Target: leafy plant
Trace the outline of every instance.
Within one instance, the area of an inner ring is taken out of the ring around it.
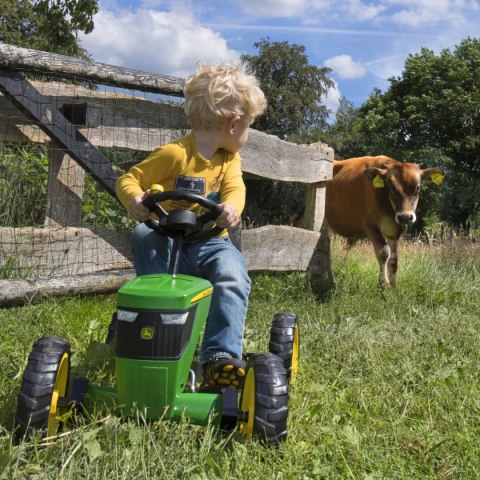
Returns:
[[[101,187],[91,177],[87,176],[85,180],[85,188],[82,206],[82,222],[91,226],[107,228],[113,230],[132,230],[135,224],[134,220],[130,218],[122,205]]]
[[[82,206],[82,221],[88,225],[121,231],[134,229],[135,221],[130,217],[123,206],[100,186],[92,177],[86,175],[85,182],[85,188]],[[126,163],[131,164],[143,160],[145,156],[144,152],[130,150],[128,149],[112,147],[114,148],[100,148],[101,152],[110,160],[116,170],[123,171],[122,164]]]
[[[42,147],[28,146],[12,146],[4,144],[0,154],[0,167],[2,174],[0,181],[0,226],[36,226],[43,225],[45,211],[48,177],[48,157]]]

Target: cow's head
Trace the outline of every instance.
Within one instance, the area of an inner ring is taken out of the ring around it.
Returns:
[[[442,169],[438,168],[432,168],[422,169],[419,165],[412,163],[395,162],[382,165],[382,168],[370,167],[365,169],[364,174],[372,183],[375,188],[386,188],[389,200],[395,213],[395,221],[400,225],[405,226],[413,223],[417,220],[415,212],[418,202],[421,182],[424,180],[433,182],[439,184],[443,181],[444,173]]]

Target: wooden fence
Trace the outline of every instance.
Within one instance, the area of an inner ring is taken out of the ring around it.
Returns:
[[[0,267],[12,256],[25,267],[49,266],[39,270],[41,278],[22,280],[0,280],[0,305],[11,305],[48,295],[97,291],[114,291],[133,274],[132,270],[109,272],[131,267],[130,257],[129,232],[115,232],[81,225],[81,211],[85,171],[93,176],[105,190],[114,196],[114,182],[119,173],[96,147],[118,147],[147,152],[187,133],[188,127],[181,105],[175,104],[160,104],[132,94],[93,90],[78,85],[79,80],[181,98],[184,84],[182,79],[122,68],[79,59],[0,44],[0,142],[36,143],[47,145],[49,154],[49,176],[45,223],[43,228],[0,228]],[[241,151],[244,176],[307,184],[306,207],[302,228],[273,225],[242,231],[241,246],[250,271],[278,271],[309,270],[325,287],[332,284],[328,238],[322,228],[324,215],[325,183],[332,175],[333,150],[322,143],[306,146],[293,144],[251,129],[248,143]],[[20,72],[62,78],[75,78],[76,83],[28,81]]]

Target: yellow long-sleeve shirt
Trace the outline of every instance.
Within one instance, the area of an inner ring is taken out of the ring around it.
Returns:
[[[240,154],[232,154],[222,149],[218,150],[210,160],[201,155],[196,148],[192,133],[180,139],[155,149],[145,160],[133,167],[125,174],[118,178],[116,184],[116,194],[123,205],[127,210],[131,199],[143,193],[153,184],[161,184],[165,191],[178,190],[199,194],[217,203],[228,203],[234,206],[239,216],[245,207],[245,187],[242,176]],[[201,208],[197,205],[193,207],[183,202],[163,202],[162,207],[169,211],[178,208],[186,208],[194,210],[198,214]],[[221,236],[227,235],[225,231]]]

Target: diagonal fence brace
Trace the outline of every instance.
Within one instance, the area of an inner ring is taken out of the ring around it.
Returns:
[[[88,139],[82,134],[75,127],[57,108],[48,98],[44,96],[23,77],[20,73],[0,70],[0,90],[15,106],[36,123],[53,140],[58,144],[86,171],[93,176],[106,191],[116,198],[115,189],[115,182],[119,174],[114,169],[108,159],[90,143]]]

